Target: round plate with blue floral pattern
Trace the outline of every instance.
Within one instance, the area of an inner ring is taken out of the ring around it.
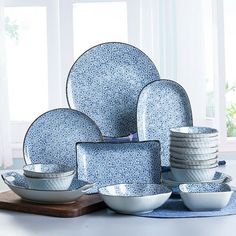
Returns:
[[[86,115],[78,111],[72,109],[64,108],[59,108],[47,112],[38,117],[31,125],[28,130],[25,136],[23,147],[23,152],[25,161],[27,164],[38,163],[50,164],[51,163],[57,164],[61,164],[72,167],[76,170],[76,143],[80,141],[81,142],[98,142],[102,141],[102,136],[100,131],[96,124]]]
[[[171,128],[185,126],[193,126],[191,105],[187,94],[183,87],[177,83],[173,81],[167,80],[158,80],[160,81],[155,81],[149,84],[144,88],[140,94],[137,107],[137,116],[138,136],[140,141],[151,140],[160,140],[162,152],[161,156],[162,166],[169,166],[169,129]]]
[[[76,60],[69,73],[67,81],[67,98],[69,106],[86,114],[96,122],[101,131],[104,136],[116,137],[125,136],[136,131],[136,106],[139,94],[144,86],[151,82],[159,79],[159,74],[154,64],[149,57],[136,47],[124,43],[110,42],[98,45],[89,49]]]

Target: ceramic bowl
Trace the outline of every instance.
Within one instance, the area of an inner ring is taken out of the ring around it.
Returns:
[[[218,159],[217,157],[207,160],[191,160],[185,159],[187,160],[178,159],[174,157],[170,156],[170,162],[173,163],[187,165],[193,165],[206,166],[214,164],[217,164],[218,163]]]
[[[29,188],[39,190],[67,190],[70,186],[74,177],[75,173],[72,173],[71,175],[59,177],[51,178],[37,178],[25,176],[26,181],[28,184]]]
[[[95,185],[85,181],[74,178],[68,190],[44,190],[30,189],[26,181],[26,180],[25,176],[20,174],[16,172],[11,172],[13,171],[2,174],[2,178],[4,181],[12,191],[23,199],[23,200],[33,202],[44,204],[67,204],[75,201],[83,195],[87,193],[89,189],[90,189]]]
[[[199,161],[200,161],[212,159],[217,157],[218,153],[218,152],[213,153],[209,154],[183,154],[172,151],[170,151],[170,155],[175,158],[177,159],[184,160],[189,160],[194,161],[192,160]]]
[[[228,204],[230,199],[233,192],[230,187],[230,186],[226,184],[206,183],[202,183],[200,184],[182,184],[179,186],[180,192],[181,197],[186,207],[193,211],[204,211],[219,210],[223,208]]]
[[[171,167],[179,168],[188,169],[202,169],[211,168],[218,167],[218,162],[216,161],[215,163],[208,165],[210,164],[206,165],[190,165],[186,164],[178,163],[171,161],[170,164]]]
[[[170,140],[170,146],[176,147],[187,148],[209,148],[216,147],[218,144],[218,140],[210,141],[180,141]]]
[[[210,180],[214,177],[217,167],[218,166],[216,166],[211,168],[193,169],[189,169],[181,168],[171,167],[171,171],[175,179],[175,180],[179,181],[188,182],[193,182],[206,181]]]
[[[193,142],[191,143],[198,142],[203,143],[208,142],[206,143],[211,142],[215,142],[219,140],[219,137],[218,136],[208,137],[199,137],[195,138],[185,137],[179,137],[173,136],[171,133],[170,136],[170,141],[183,142]]]
[[[214,137],[218,136],[218,131],[215,129],[207,127],[197,127],[194,126],[190,127],[184,127],[174,128],[170,129],[170,134],[175,137],[193,138],[203,138]]]
[[[25,176],[36,178],[52,178],[66,176],[73,174],[76,171],[72,168],[64,165],[52,164],[30,164],[24,166],[23,169]]]
[[[218,151],[218,147],[216,146],[217,147],[205,148],[193,148],[179,147],[171,146],[170,149],[171,152],[174,152],[182,154],[192,154],[199,155],[206,154],[210,154],[214,153]]]
[[[112,185],[105,187],[99,188],[99,192],[105,203],[112,209],[120,213],[127,214],[138,214],[152,211],[162,205],[167,201],[171,194],[171,190],[165,186],[157,184],[139,184],[124,184]]]

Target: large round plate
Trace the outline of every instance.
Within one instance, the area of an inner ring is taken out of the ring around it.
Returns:
[[[137,114],[138,136],[140,141],[151,140],[160,140],[162,152],[161,157],[162,165],[169,166],[169,129],[174,127],[187,126],[191,126],[193,123],[192,118],[192,114],[191,105],[188,96],[183,87],[182,87],[177,83],[173,81],[167,80],[160,80],[151,83],[144,88],[141,93],[139,97],[137,109]]]
[[[26,164],[37,163],[50,163],[61,164],[76,168],[76,142],[97,142],[102,141],[102,137],[101,133],[99,129],[94,122],[89,117],[82,113],[78,111],[66,108],[61,108],[49,111],[43,114],[39,117],[32,123],[25,136],[23,147],[24,157]]]
[[[128,44],[113,42],[115,43],[106,43],[95,46],[87,51],[79,57],[70,70],[67,81],[67,97],[69,106],[86,114],[96,122],[104,136],[118,137],[128,135],[133,132],[136,132],[136,106],[139,94],[144,86],[151,82],[159,79],[159,74],[153,62],[140,50]]]

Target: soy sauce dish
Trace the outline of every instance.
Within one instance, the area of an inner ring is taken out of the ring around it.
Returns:
[[[208,211],[219,210],[227,206],[229,202],[233,192],[230,186],[226,184],[222,183],[216,184],[218,183],[201,183],[197,184],[183,184],[179,185],[180,193],[182,199],[184,203],[187,208],[193,211]]]
[[[122,184],[112,185],[100,188],[99,192],[105,203],[112,209],[119,213],[128,214],[141,214],[153,211],[155,209],[163,205],[169,198],[172,193],[170,189],[165,186],[157,184],[140,184],[136,183],[134,184]]]

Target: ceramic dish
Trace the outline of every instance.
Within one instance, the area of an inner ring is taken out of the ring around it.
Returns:
[[[218,165],[215,166],[211,168],[192,169],[179,168],[173,167],[171,165],[171,171],[174,177],[177,181],[188,182],[198,182],[211,180],[214,176],[217,169]]]
[[[177,159],[171,156],[170,157],[170,162],[172,163],[186,165],[198,165],[203,166],[215,164],[219,163],[217,162],[218,158],[216,157],[212,159],[200,161],[196,160],[197,161],[185,160]]]
[[[219,210],[223,208],[228,204],[233,192],[230,187],[230,186],[226,184],[205,183],[203,184],[183,184],[179,186],[180,192],[181,197],[186,207],[193,211],[204,211]]]
[[[27,201],[35,202],[45,204],[62,204],[76,201],[78,198],[87,193],[87,191],[95,184],[91,184],[87,182],[75,179],[73,181],[69,189],[65,191],[55,190],[38,190],[30,189],[26,181],[24,176],[19,174],[15,172],[8,172],[1,175],[4,181],[8,186],[9,188],[23,199]]]
[[[67,99],[70,107],[83,112],[93,119],[98,125],[104,136],[116,137],[129,135],[132,132],[136,132],[136,106],[139,94],[144,86],[151,82],[159,79],[159,74],[154,64],[149,57],[136,47],[124,43],[114,42],[100,44],[91,48],[85,52],[76,60],[69,73],[67,81]]]
[[[29,188],[33,189],[42,190],[67,190],[70,186],[72,182],[75,172],[70,175],[57,177],[51,178],[53,177],[47,178],[38,178],[25,176],[25,178],[28,184]]]
[[[112,209],[120,213],[127,214],[137,214],[144,213],[152,211],[157,208],[164,204],[169,198],[171,194],[171,190],[166,187],[162,185],[154,184],[120,184],[116,185],[113,185],[105,187],[99,189],[99,192],[105,203]]]
[[[178,153],[171,151],[170,152],[170,156],[174,157],[174,158],[182,160],[201,161],[212,159],[217,157],[218,153],[219,152],[217,152],[210,154],[184,154]]]
[[[124,183],[160,183],[161,168],[160,151],[160,143],[157,141],[148,141],[144,142],[118,143],[77,143],[77,156],[78,174],[78,178],[91,182],[96,183],[96,187],[100,187],[113,184]],[[95,193],[98,189],[94,189]]]
[[[75,171],[76,170],[72,168],[67,166],[56,164],[32,164],[28,165],[25,165],[23,168],[24,174],[29,177],[40,178],[52,178],[66,176],[73,174]]]
[[[218,140],[210,141],[194,141],[196,142],[190,141],[176,141],[170,140],[170,146],[185,148],[209,148],[216,147],[218,144]]]
[[[168,187],[171,188],[173,193],[175,194],[179,194],[179,187],[177,187],[181,184],[185,184],[184,183],[188,184],[195,183],[200,183],[200,182],[185,182],[177,181],[175,180],[171,171],[166,172],[162,173],[162,183]],[[221,172],[216,172],[214,176],[211,180],[207,181],[201,181],[202,184],[203,183],[227,183],[231,181],[232,181],[232,177]]]
[[[202,137],[194,138],[184,137],[180,137],[172,136],[172,134],[170,134],[170,141],[185,142],[196,143],[201,142],[199,143],[211,142],[215,142],[219,140],[219,137],[218,136],[208,137]]]
[[[209,168],[213,168],[218,166],[218,162],[216,160],[213,164],[197,165],[190,165],[179,163],[177,163],[173,161],[172,160],[170,164],[172,168],[173,167],[187,169],[202,169]]]
[[[66,108],[61,108],[46,112],[40,116],[32,123],[25,136],[23,147],[24,157],[26,164],[34,164],[39,163],[50,164],[52,163],[65,165],[76,169],[76,152],[75,148],[76,142],[81,141],[85,142],[88,141],[92,141],[97,142],[102,141],[102,136],[100,131],[96,125],[89,117],[82,113],[78,111]]]
[[[203,138],[214,137],[218,136],[218,131],[215,129],[207,127],[181,127],[179,128],[171,128],[170,130],[170,134],[173,136],[177,137],[194,138]]]
[[[169,128],[176,127],[188,125],[192,125],[192,112],[190,102],[187,94],[183,87],[182,87],[177,83],[173,81],[165,80],[160,80],[151,83],[144,88],[140,94],[137,107],[137,116],[138,136],[140,141],[149,140],[159,140],[161,144],[162,152],[161,158],[163,166],[169,166]]]
[[[218,151],[218,147],[206,148],[184,148],[171,146],[170,148],[170,152],[174,152],[182,154],[188,154],[186,155],[191,154],[199,155],[206,154],[210,154],[214,153]]]

